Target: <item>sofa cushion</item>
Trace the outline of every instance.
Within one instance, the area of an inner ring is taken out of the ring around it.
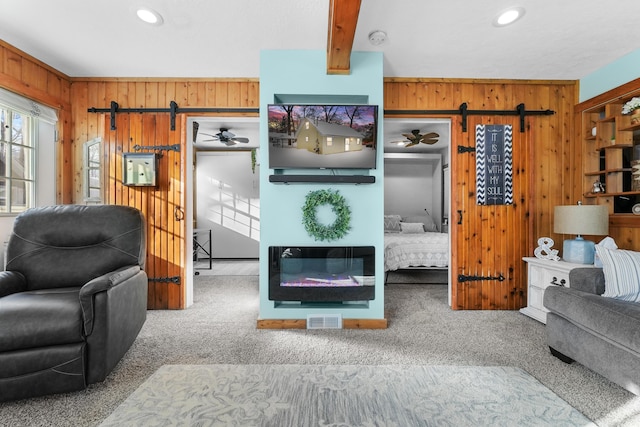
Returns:
[[[0,352],[83,342],[83,322],[79,296],[79,288],[61,288],[15,293],[0,299]]]
[[[605,281],[605,288],[604,297],[620,299],[626,301],[631,301],[640,302],[640,252],[636,252],[625,250],[613,249],[609,249],[596,245],[596,251],[602,262]]]
[[[572,323],[606,340],[617,344],[640,355],[640,304],[617,299],[607,298],[598,295],[569,288],[551,286],[545,289],[544,298],[544,306],[552,312],[568,320]]]

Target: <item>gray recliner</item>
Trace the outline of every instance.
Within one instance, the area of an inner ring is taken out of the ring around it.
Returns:
[[[91,206],[60,205],[31,209],[17,216],[6,250],[6,268],[0,275],[0,402],[48,394],[82,390],[89,384],[104,380],[132,345],[146,319],[148,279],[144,269],[146,255],[145,222],[142,213],[137,209],[125,206],[107,205]]]

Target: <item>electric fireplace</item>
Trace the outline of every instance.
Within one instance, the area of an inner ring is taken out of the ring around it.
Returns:
[[[363,301],[375,299],[375,246],[270,246],[269,251],[269,299],[273,301],[330,302]]]

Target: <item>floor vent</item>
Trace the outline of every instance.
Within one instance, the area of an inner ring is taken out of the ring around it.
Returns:
[[[333,314],[329,315],[308,315],[306,325],[307,323],[307,329],[342,329],[342,318],[340,314]]]

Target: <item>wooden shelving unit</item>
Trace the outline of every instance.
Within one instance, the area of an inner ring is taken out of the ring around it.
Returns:
[[[630,116],[621,114],[623,104],[639,93],[626,95],[582,111],[582,129],[581,136],[583,148],[583,195],[587,203],[607,205],[613,222],[619,222],[615,217],[619,216],[626,223],[637,223],[640,228],[640,216],[630,215],[634,204],[640,203],[640,185],[633,185],[632,166],[632,160],[640,160],[634,153],[640,149],[640,124],[632,125]],[[594,192],[594,184],[599,180],[604,186],[605,192]]]

